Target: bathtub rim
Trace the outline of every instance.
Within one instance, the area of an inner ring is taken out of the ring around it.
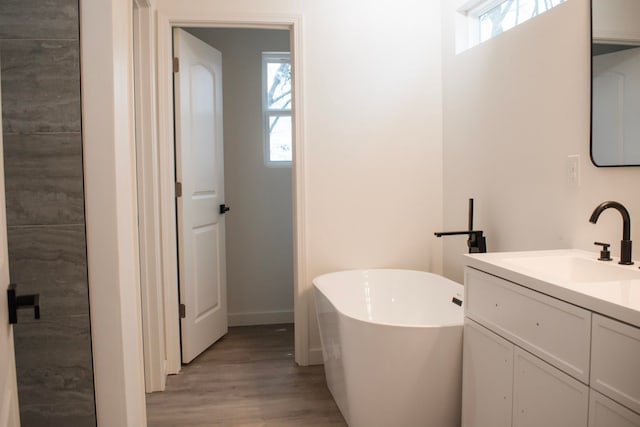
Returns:
[[[324,277],[341,273],[347,273],[371,271],[402,272],[420,273],[441,278],[460,286],[461,299],[464,305],[464,285],[447,278],[439,274],[420,270],[389,268],[358,268],[352,269],[340,270],[322,274],[317,276],[312,279],[313,290],[320,292],[336,310],[341,315],[355,321],[379,326],[403,328],[424,329],[453,328],[462,327],[464,323],[464,309],[461,305],[459,308],[461,311],[460,321],[455,323],[427,324],[421,325],[383,322],[356,317],[339,310],[327,295],[317,284],[316,280]],[[314,304],[315,302],[315,293],[314,295]]]

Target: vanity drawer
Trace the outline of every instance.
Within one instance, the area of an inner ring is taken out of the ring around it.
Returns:
[[[593,318],[592,334],[591,386],[605,395],[640,414],[640,329],[602,316],[594,313]]]
[[[591,324],[591,312],[486,273],[467,267],[465,267],[465,303],[467,316],[514,343],[536,355],[556,367],[587,384],[589,380],[589,359]]]

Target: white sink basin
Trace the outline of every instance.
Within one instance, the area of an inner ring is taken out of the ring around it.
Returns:
[[[640,270],[619,265],[616,261],[599,261],[592,255],[589,259],[580,253],[573,252],[565,254],[561,253],[538,256],[528,256],[508,257],[504,258],[504,262],[548,278],[555,278],[554,282],[576,282],[580,283],[591,282],[604,282],[634,280],[640,280]]]

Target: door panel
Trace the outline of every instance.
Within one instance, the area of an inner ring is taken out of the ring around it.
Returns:
[[[217,246],[218,240],[217,224],[194,230],[194,253],[198,258],[194,259],[195,263],[194,270],[202,277],[196,277],[196,282],[207,280],[207,278],[214,278],[220,280],[217,276],[219,268],[218,250]],[[197,287],[196,290],[198,292],[196,300],[197,307],[196,322],[220,307],[220,286],[211,286],[209,287]]]
[[[179,67],[174,79],[176,142],[176,178],[182,185],[182,196],[177,201],[177,211],[180,297],[181,303],[185,305],[185,316],[181,321],[182,363],[188,363],[227,332],[226,280],[225,263],[225,227],[224,216],[219,213],[218,206],[224,202],[222,119],[222,100],[221,53],[183,30],[174,29],[174,55],[179,59]]]
[[[210,143],[216,138],[215,132],[219,124],[215,122],[215,106],[214,99],[217,95],[215,88],[215,76],[210,69],[196,63],[190,66],[190,83],[189,94],[191,98],[191,115],[190,122],[192,137],[191,142],[192,161],[193,168],[189,170],[192,174],[194,194],[215,196],[217,187],[216,172],[214,167],[216,160],[215,144]]]

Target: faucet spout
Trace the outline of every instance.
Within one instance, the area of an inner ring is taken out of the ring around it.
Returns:
[[[589,220],[591,223],[595,224],[603,211],[610,208],[616,209],[621,214],[623,221],[623,236],[621,242],[621,257],[620,264],[629,265],[633,264],[632,257],[632,243],[630,239],[631,232],[630,231],[630,216],[628,210],[620,203],[613,201],[606,201],[597,206],[593,212]]]

